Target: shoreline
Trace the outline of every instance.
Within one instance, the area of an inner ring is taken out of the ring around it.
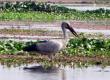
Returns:
[[[0,63],[6,65],[11,65],[9,66],[14,65],[20,64],[18,65],[33,63],[37,63],[44,64],[44,66],[46,62],[46,66],[51,65],[60,65],[58,66],[62,65],[66,66],[67,65],[74,67],[76,65],[84,66],[95,65],[101,65],[103,66],[110,65],[110,57],[97,55],[93,56],[83,56],[79,55],[81,56],[77,55],[73,56],[62,55],[60,54],[55,56],[55,58],[51,61],[49,60],[47,56],[35,55],[31,55],[25,54],[27,55],[23,55],[19,54],[21,55],[0,55]]]

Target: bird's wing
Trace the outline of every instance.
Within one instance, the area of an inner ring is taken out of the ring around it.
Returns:
[[[29,51],[27,52],[33,51],[37,51],[37,45],[40,44],[48,42],[47,40],[40,40],[36,42],[27,42],[25,48],[24,46],[23,51]]]
[[[26,51],[31,52],[29,51],[34,51],[38,52],[42,54],[54,53],[58,52],[60,48],[59,44],[54,41],[50,41],[52,40],[48,41],[40,41],[35,44],[29,45],[27,46],[22,50]]]
[[[39,43],[38,42],[37,47],[38,52],[45,53],[54,53],[58,52],[60,47],[59,48],[59,44],[54,42],[55,41],[48,41],[43,43]]]
[[[44,43],[48,42],[48,40],[40,40],[36,43]]]

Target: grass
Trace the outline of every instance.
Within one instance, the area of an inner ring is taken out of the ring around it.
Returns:
[[[101,13],[97,13],[93,12],[93,13],[86,12],[82,12],[78,11],[66,13],[55,13],[51,12],[53,13],[39,12],[8,12],[4,11],[0,13],[0,20],[3,21],[19,21],[17,20],[22,21],[32,21],[43,22],[41,21],[45,22],[61,20],[98,20],[107,19],[108,18],[109,19],[110,18],[110,14],[108,13],[109,14]]]

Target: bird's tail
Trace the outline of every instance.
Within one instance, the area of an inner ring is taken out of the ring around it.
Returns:
[[[32,51],[36,51],[37,49],[37,45],[36,44],[32,44],[32,45],[25,46],[23,49],[23,51],[31,52]]]

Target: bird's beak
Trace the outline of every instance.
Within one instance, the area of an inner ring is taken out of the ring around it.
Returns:
[[[78,35],[74,29],[68,24],[66,28],[70,30],[72,34],[76,36],[77,38],[78,36]]]
[[[71,27],[69,29],[72,33],[74,35],[77,37],[78,37],[78,35],[75,30]]]

